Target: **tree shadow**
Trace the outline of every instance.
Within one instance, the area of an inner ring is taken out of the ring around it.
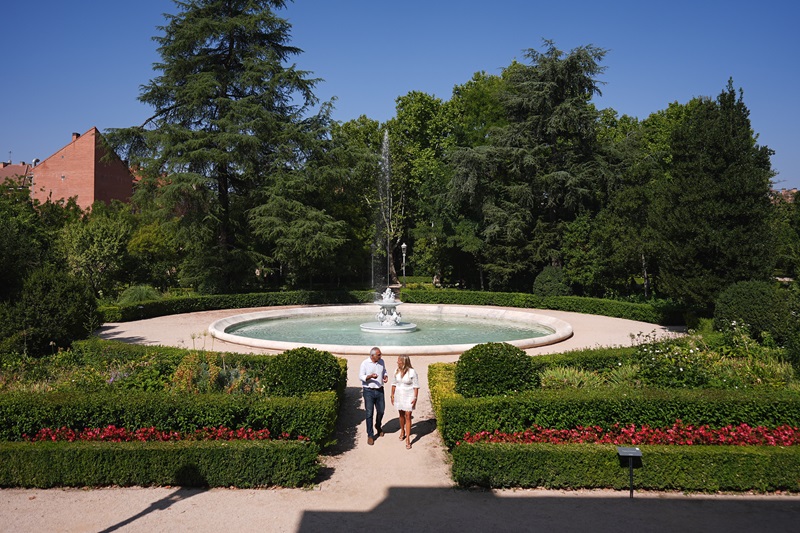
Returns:
[[[320,452],[321,457],[336,457],[354,448],[359,427],[364,423],[365,412],[361,404],[361,387],[346,387],[335,429],[335,441]],[[334,472],[334,468],[323,465],[315,479],[315,484],[330,480]]]
[[[149,514],[158,511],[162,511],[167,509],[174,504],[182,501],[206,491],[206,489],[200,488],[179,488],[167,496],[159,500],[152,503],[140,512],[101,531],[98,533],[108,533],[120,530]],[[182,476],[179,470],[178,477]]]
[[[340,406],[339,414],[335,428],[336,442],[322,450],[324,455],[336,456],[355,448],[356,437],[360,426],[364,424],[365,412],[361,403],[361,387],[346,387],[343,400]]]
[[[147,340],[143,337],[139,336],[127,336],[116,330],[121,329],[116,326],[108,325],[102,325],[93,332],[93,334],[102,339],[107,340],[111,340],[123,342],[131,344],[146,344]]]

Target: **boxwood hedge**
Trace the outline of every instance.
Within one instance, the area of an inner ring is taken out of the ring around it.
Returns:
[[[628,489],[630,480],[628,469],[621,467],[614,445],[590,444],[517,444],[478,443],[457,445],[452,451],[452,473],[454,481],[463,486],[502,487],[542,487],[554,489],[600,488]],[[636,489],[710,492],[725,491],[800,491],[800,447],[734,446],[639,446],[642,452],[642,468],[635,470],[634,485]]]
[[[167,485],[247,488],[273,485],[295,487],[310,484],[319,472],[318,446],[313,443],[294,441],[178,441],[174,442],[82,442],[0,443],[0,487],[26,487],[47,488],[59,486],[135,486]]]

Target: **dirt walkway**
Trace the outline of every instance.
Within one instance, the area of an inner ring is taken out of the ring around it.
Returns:
[[[338,432],[338,444],[323,455],[324,468],[318,483],[310,489],[269,489],[263,490],[151,488],[70,489],[35,490],[9,489],[0,491],[0,531],[18,532],[211,531],[338,532],[365,529],[383,531],[654,531],[795,531],[800,520],[800,496],[687,496],[679,494],[637,493],[632,501],[624,491],[464,490],[454,487],[449,474],[448,456],[440,440],[426,387],[429,363],[456,360],[457,356],[411,357],[424,385],[413,426],[413,448],[408,451],[399,439],[397,412],[388,404],[385,419],[386,436],[367,446],[357,369],[365,356],[348,356],[348,386]],[[232,314],[228,311],[212,311],[104,326],[102,336],[131,342],[234,351],[242,348],[215,342],[202,334],[212,321]],[[538,354],[599,345],[630,345],[630,334],[667,332],[654,325],[616,319],[547,311],[573,325],[575,336],[562,344],[540,348]],[[393,371],[395,360],[387,356],[387,368]]]

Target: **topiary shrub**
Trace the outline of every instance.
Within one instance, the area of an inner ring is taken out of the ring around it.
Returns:
[[[468,398],[499,395],[533,389],[537,386],[537,378],[531,358],[522,350],[507,343],[486,343],[475,346],[466,351],[460,356],[455,372],[456,392]]]
[[[789,299],[788,294],[772,283],[757,281],[746,281],[733,284],[721,293],[716,301],[714,317],[714,328],[721,331],[725,330],[730,327],[733,323],[746,324],[753,339],[764,341],[764,333],[768,333],[777,343],[784,344],[789,339],[789,335],[792,329],[791,325],[796,322],[791,316],[789,308]]]
[[[563,281],[563,271],[560,267],[546,266],[537,276],[533,285],[533,294],[539,296],[568,296],[572,294],[570,287]]]
[[[289,350],[275,356],[272,364],[268,366],[266,379],[269,393],[276,396],[301,396],[308,393],[318,391],[331,391],[336,390],[340,369],[339,364],[334,356],[330,352],[304,347]]]

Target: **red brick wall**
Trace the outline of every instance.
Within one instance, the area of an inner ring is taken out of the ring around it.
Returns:
[[[112,200],[116,199],[126,202],[130,200],[133,192],[133,177],[126,165],[122,163],[116,155],[111,152],[111,158],[108,162],[104,161],[105,155],[111,151],[100,141],[97,145],[94,187],[95,201],[102,201],[108,204]]]
[[[102,139],[97,129],[93,128],[45,160],[33,169],[33,178],[32,197],[40,201],[66,199],[76,196],[78,205],[85,210],[96,200],[108,202],[112,199],[129,200],[132,193],[132,178],[124,164],[116,157],[110,162],[101,161],[105,151]]]

